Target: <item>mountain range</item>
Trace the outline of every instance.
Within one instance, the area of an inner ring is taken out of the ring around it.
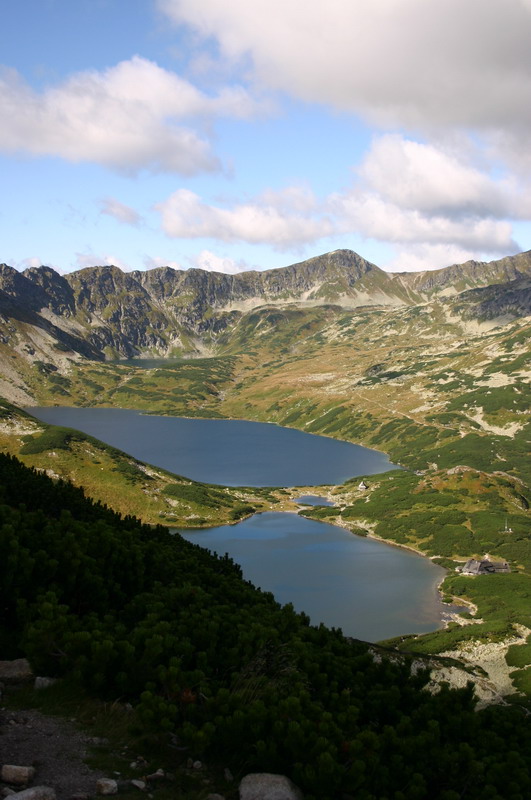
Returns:
[[[198,357],[259,352],[266,343],[271,356],[295,347],[305,349],[312,332],[312,346],[348,337],[348,324],[363,316],[372,327],[371,342],[379,337],[379,314],[385,314],[387,329],[433,339],[451,327],[456,343],[479,325],[483,330],[522,320],[531,313],[531,251],[487,263],[472,261],[432,271],[388,273],[350,250],[339,250],[282,268],[229,275],[196,269],[178,270],[167,267],[125,273],[116,266],[94,266],[63,275],[44,265],[20,272],[4,263],[0,267],[0,395],[21,406],[48,399],[40,391],[44,382],[59,375],[67,376],[75,364],[116,361],[131,358]]]
[[[459,295],[458,307],[465,316],[490,319],[509,314],[517,317],[531,313],[531,251],[488,263],[472,261],[438,270],[413,273],[388,273],[349,250],[338,250],[283,268],[230,275],[194,269],[183,271],[167,267],[125,273],[115,266],[94,266],[63,275],[46,266],[28,268],[22,273],[4,264],[0,266],[0,296],[1,332],[4,343],[16,344],[32,338],[32,329],[39,340],[47,337],[81,356],[96,359],[133,357],[145,353],[162,356],[179,353],[203,352],[214,345],[220,333],[231,330],[246,313],[263,306],[306,307],[333,305],[343,309],[354,309],[367,306],[397,307],[414,306],[436,299],[450,303]]]

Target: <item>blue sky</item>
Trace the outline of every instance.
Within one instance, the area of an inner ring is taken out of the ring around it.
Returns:
[[[349,248],[391,271],[431,269],[468,260],[490,260],[531,248],[531,0],[296,0],[42,0],[19,0],[4,4],[0,13],[0,174],[3,188],[0,201],[1,260],[18,268],[47,263],[63,273],[89,265],[114,263],[125,269],[146,269],[161,265],[233,272],[284,266],[336,248]]]

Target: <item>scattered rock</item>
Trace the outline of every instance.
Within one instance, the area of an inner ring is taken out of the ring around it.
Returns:
[[[0,796],[4,798],[14,794],[16,793],[14,789],[13,789],[6,786],[0,789]]]
[[[131,786],[133,786],[142,791],[146,791],[147,785],[145,781],[137,779],[133,779],[129,782]]]
[[[4,764],[2,767],[0,775],[2,781],[17,786],[25,786],[34,778],[35,770],[33,766],[24,766]]]
[[[149,782],[154,782],[165,779],[165,774],[163,770],[162,769],[158,769],[157,771],[151,774],[146,776],[146,780]]]
[[[9,683],[19,683],[27,681],[31,679],[33,675],[30,665],[27,659],[22,658],[9,661],[0,661],[0,680]]]
[[[303,800],[303,796],[299,789],[286,776],[267,773],[254,773],[244,777],[240,783],[239,788],[240,800]]]
[[[233,782],[234,778],[232,773],[230,769],[225,767],[224,772],[224,777],[227,782]]]
[[[202,766],[202,762],[198,760],[197,760],[193,762],[193,766],[192,764],[194,770],[201,770],[203,765]]]
[[[100,778],[96,783],[96,794],[105,796],[117,794],[118,790],[118,785],[116,781],[117,780],[105,778]]]

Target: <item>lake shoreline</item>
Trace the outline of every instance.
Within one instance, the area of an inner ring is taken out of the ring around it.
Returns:
[[[422,554],[410,548],[399,547],[378,537],[355,536],[355,541],[350,544],[353,532],[346,525],[336,525],[334,521],[312,519],[298,513],[297,508],[263,511],[252,514],[232,525],[214,526],[209,529],[201,528],[178,529],[173,526],[172,530],[181,532],[185,539],[206,548],[228,553],[242,568],[254,585],[264,587],[263,576],[245,572],[255,557],[255,539],[264,537],[259,534],[271,527],[266,521],[268,516],[276,515],[278,519],[274,526],[292,543],[288,546],[291,550],[300,548],[300,566],[308,549],[314,549],[310,541],[297,542],[299,524],[295,520],[321,528],[324,539],[333,550],[338,546],[330,529],[343,530],[346,535],[341,546],[348,548],[343,558],[353,558],[352,565],[341,569],[341,577],[337,585],[339,592],[344,592],[343,585],[349,584],[356,597],[356,586],[362,586],[365,580],[363,568],[361,574],[359,557],[374,559],[373,548],[369,542],[385,548],[378,552],[378,562],[382,556],[384,560],[376,566],[374,561],[368,562],[370,574],[376,568],[377,572],[373,576],[376,584],[380,576],[387,576],[388,582],[384,585],[389,588],[395,581],[408,598],[404,607],[408,609],[403,627],[398,622],[400,603],[393,599],[393,589],[386,588],[380,592],[383,604],[390,603],[382,614],[387,623],[380,622],[369,632],[364,629],[364,622],[358,632],[349,627],[359,613],[359,604],[357,600],[345,605],[337,619],[323,618],[325,625],[343,628],[347,635],[374,643],[398,636],[421,635],[425,633],[434,633],[444,627],[444,615],[446,611],[438,588],[445,577],[445,569],[436,564],[438,574],[430,577],[429,567],[423,567],[430,559],[422,559]],[[399,553],[407,554],[415,559],[404,567]],[[279,603],[296,602],[295,597],[279,596]],[[300,608],[314,618],[315,612],[301,604]],[[346,608],[352,620],[347,624],[344,618]],[[326,574],[328,569],[326,558],[321,564]],[[397,554],[398,561],[395,567],[395,556],[391,555],[393,549]],[[417,583],[419,575],[424,575],[421,585]],[[247,540],[244,548],[237,540]],[[293,524],[285,517],[286,513],[292,517]],[[234,528],[243,525],[243,530],[236,532]],[[270,584],[266,590],[276,592]],[[328,589],[333,589],[334,584],[327,585]],[[418,558],[419,566],[414,566]],[[315,588],[319,585],[310,583]]]

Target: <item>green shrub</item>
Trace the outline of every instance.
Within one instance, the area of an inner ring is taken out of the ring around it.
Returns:
[[[73,429],[55,426],[47,428],[41,433],[36,435],[23,437],[24,443],[19,451],[23,455],[38,454],[44,452],[58,450],[68,450],[70,441],[77,434]]]

